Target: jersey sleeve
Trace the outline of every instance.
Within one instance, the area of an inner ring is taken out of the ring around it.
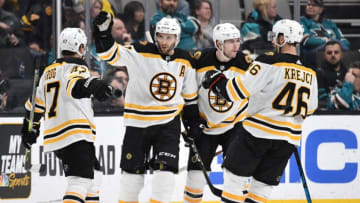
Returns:
[[[109,49],[106,51],[99,53],[97,53],[100,58],[101,59],[105,61],[109,64],[115,66],[127,66],[127,62],[128,62],[130,58],[131,52],[136,52],[133,46],[131,45],[127,46],[123,46],[115,42],[114,42],[113,46]]]
[[[313,77],[315,81],[313,83],[311,93],[308,109],[307,115],[309,115],[313,114],[318,107],[318,87],[316,79],[316,74],[315,77]]]
[[[269,74],[271,76],[272,66],[270,65],[255,61],[249,67],[244,76],[239,76],[229,79],[226,85],[226,90],[229,97],[231,101],[239,101],[249,97],[253,94],[257,93],[267,85],[270,80]]]
[[[43,80],[41,78],[38,86],[36,89],[35,102],[34,117],[34,121],[38,122],[45,111],[45,99],[44,90],[43,85],[44,87]],[[25,104],[25,109],[28,113],[29,112],[33,109],[32,104],[31,98],[32,97],[28,98]]]
[[[70,71],[65,73],[66,83],[66,91],[68,96],[71,97],[72,97],[73,88],[74,88],[77,81],[81,79],[84,79],[90,77],[90,73],[88,68],[86,66],[80,65],[75,65],[75,63],[71,69],[67,69]]]
[[[190,66],[191,67],[187,66],[186,69],[186,73],[184,77],[184,83],[183,87],[182,92],[181,94],[185,101],[185,105],[196,104],[197,104],[198,94],[198,86],[196,78],[196,70]]]

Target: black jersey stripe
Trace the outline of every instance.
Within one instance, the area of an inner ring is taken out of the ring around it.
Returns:
[[[63,198],[63,200],[71,200],[76,201],[80,203],[84,203],[86,202],[79,197],[72,195],[65,195]]]
[[[82,124],[79,124],[75,125],[71,125],[61,129],[61,130],[56,132],[56,133],[49,134],[44,136],[44,139],[47,139],[55,137],[64,133],[71,130],[76,129],[89,129],[94,133],[92,134],[96,134],[94,130],[90,127],[91,126],[86,124],[80,125]]]
[[[43,106],[38,105],[40,104],[35,104],[35,107],[40,109],[44,111],[45,111],[45,107]]]
[[[241,99],[245,99],[245,97],[243,93],[241,91],[236,83],[236,79],[235,81],[236,78],[235,78],[233,79],[232,80],[232,84],[235,90]]]
[[[235,118],[231,121],[224,121],[221,123],[231,123],[235,121],[233,120],[237,120],[235,119],[240,115],[246,110],[248,106],[248,101],[235,116]]]
[[[129,109],[125,108],[124,111],[126,113],[130,113],[144,115],[163,115],[172,114],[176,112],[177,111],[178,111],[177,109],[166,111],[142,111],[131,109]]]
[[[120,45],[118,45],[115,50],[113,54],[110,58],[110,59],[105,60],[107,61],[112,61],[115,57],[118,51],[118,46]]]
[[[195,194],[188,191],[186,191],[183,193],[187,196],[188,196],[193,199],[199,199],[203,197],[203,194]]]
[[[223,196],[222,195],[221,200],[222,202],[229,203],[239,203],[239,202],[231,200]]]
[[[195,97],[191,99],[185,99],[184,97],[184,101],[187,103],[192,102],[198,100],[198,96]]]
[[[99,196],[93,197],[89,197],[88,195],[85,200],[88,201],[99,201],[100,200]]]
[[[285,127],[279,126],[269,123],[266,122],[252,117],[250,117],[245,120],[248,120],[254,122],[261,125],[265,126],[269,128],[271,128],[275,130],[285,131],[295,135],[301,135],[302,131],[300,130],[294,130],[288,127]]]

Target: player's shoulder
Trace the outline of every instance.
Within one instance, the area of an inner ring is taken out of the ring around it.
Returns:
[[[193,51],[190,52],[190,56],[195,60],[196,64],[196,68],[198,69],[216,64],[217,62],[218,64],[216,57],[216,48],[207,48],[205,49]]]
[[[143,53],[158,53],[158,50],[155,44],[151,43],[147,41],[138,41],[130,45],[126,45],[123,47],[130,49],[135,49],[136,52]]]
[[[184,49],[175,48],[174,51],[175,51],[173,56],[171,57],[175,60],[183,60],[186,64],[187,62],[190,67],[191,65],[191,68],[195,68],[195,61],[193,57],[192,57],[190,52],[188,51],[182,50]]]
[[[280,60],[280,59],[277,53],[273,52],[267,52],[265,53],[260,55],[254,60],[257,62],[259,62],[269,64],[273,64],[281,61]]]
[[[246,70],[247,70],[248,67],[253,61],[250,56],[241,52],[238,52],[236,58],[232,61],[232,65],[241,69]]]
[[[54,68],[65,67],[65,70],[67,66],[68,67],[80,66],[86,69],[86,70],[88,69],[88,65],[87,64],[83,59],[79,58],[69,57],[64,57],[66,58],[61,58],[57,59],[50,65],[45,68],[44,71],[45,72],[49,70]]]

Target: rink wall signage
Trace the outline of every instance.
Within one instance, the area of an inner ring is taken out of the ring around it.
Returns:
[[[0,199],[11,199],[26,198],[30,195],[31,187],[31,173],[26,171],[24,167],[25,153],[25,148],[21,144],[21,137],[20,133],[21,125],[18,123],[0,123],[0,130],[1,133],[0,138]]]
[[[313,116],[307,119],[303,127],[303,139],[299,151],[312,198],[318,202],[335,203],[360,202],[360,172],[359,168],[360,160],[360,130],[359,126],[360,116],[330,116]],[[121,143],[125,131],[122,117],[97,117],[96,154],[100,162],[103,177],[100,195],[103,202],[109,203],[116,202],[119,185]],[[42,145],[33,145],[33,163],[41,163],[46,164],[46,172],[33,174],[20,173],[16,176],[24,178],[25,174],[30,177],[31,185],[27,187],[16,186],[11,190],[16,191],[25,198],[29,195],[28,199],[14,199],[10,202],[52,202],[61,201],[62,193],[66,187],[60,161],[51,153],[47,154],[43,152]],[[291,202],[304,202],[305,198],[295,158],[291,157],[280,183],[273,191],[270,203]],[[0,125],[0,132],[5,132],[7,128],[11,133],[2,133],[0,140],[0,149],[1,157],[16,157],[24,154],[24,149],[17,147],[20,127],[15,125],[10,126]],[[221,189],[223,182],[223,174],[221,168],[222,156],[220,155],[214,158],[210,175],[212,182]],[[176,185],[173,197],[173,202],[181,202],[186,178],[186,170],[182,170],[176,177]],[[140,195],[140,202],[148,201],[151,191],[151,176],[146,175],[144,188]],[[188,149],[181,142],[180,147],[180,168],[186,168]],[[209,202],[219,201],[219,199],[211,194],[210,190],[206,186],[203,200]],[[0,185],[0,200],[8,192],[1,189],[8,188]],[[1,165],[6,160],[11,158],[1,158]],[[9,172],[4,165],[2,172]],[[11,118],[20,122],[22,118]],[[49,186],[56,182],[56,188]],[[38,143],[42,142],[40,137]],[[29,189],[27,194],[25,188]]]

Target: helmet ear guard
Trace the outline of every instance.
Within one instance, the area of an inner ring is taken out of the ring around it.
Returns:
[[[64,28],[60,34],[59,39],[59,43],[60,51],[68,51],[73,52],[77,54],[82,57],[86,54],[87,37],[86,36],[83,30],[79,28]],[[84,50],[81,54],[80,52],[80,48],[82,44],[84,46]]]
[[[157,22],[154,34],[154,40],[157,45],[157,33],[169,34],[173,34],[176,36],[176,40],[174,48],[177,46],[180,41],[181,28],[178,22],[175,18],[165,17],[158,22]]]

